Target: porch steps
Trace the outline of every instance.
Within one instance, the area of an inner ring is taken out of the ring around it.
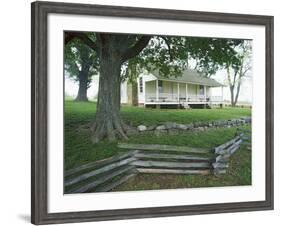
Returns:
[[[187,102],[184,102],[180,103],[183,108],[186,109],[190,109],[190,107],[188,103]]]

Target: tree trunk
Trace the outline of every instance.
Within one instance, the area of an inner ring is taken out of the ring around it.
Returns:
[[[131,76],[132,92],[132,105],[134,106],[138,106],[138,90],[137,77],[139,77],[135,74],[137,74],[137,68],[136,64],[133,64],[131,68],[131,72],[129,72],[133,74]]]
[[[121,60],[118,56],[118,52],[114,48],[114,44],[106,42],[100,50],[100,72],[99,89],[97,105],[97,109],[94,123],[92,127],[92,142],[96,143],[103,139],[107,139],[113,141],[117,138],[123,138],[127,139],[126,132],[125,132],[127,127],[122,121],[120,115],[120,88],[121,80],[120,76],[121,64]]]
[[[88,83],[87,78],[87,73],[82,71],[81,71],[79,75],[79,85],[78,94],[75,100],[76,101],[88,101],[87,94]]]
[[[230,87],[231,101],[231,106],[234,107],[235,106],[234,97],[234,86],[232,85],[228,86]]]
[[[241,81],[239,81],[237,85],[236,92],[235,100],[234,101],[234,105],[236,106],[238,99],[240,91],[241,83]]]
[[[233,107],[235,106],[234,99],[234,88],[235,80],[232,84],[230,73],[230,65],[228,65],[227,68],[227,77],[230,90],[231,98],[231,106]]]
[[[132,105],[134,106],[138,106],[138,86],[137,81],[133,80],[135,81],[132,81]]]

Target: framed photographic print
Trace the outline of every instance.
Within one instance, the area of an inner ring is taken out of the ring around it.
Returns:
[[[32,6],[32,224],[65,223],[154,217],[264,210],[273,209],[273,16],[267,16],[143,8],[48,2],[33,2]]]

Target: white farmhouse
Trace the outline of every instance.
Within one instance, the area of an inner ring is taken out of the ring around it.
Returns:
[[[137,96],[138,105],[147,107],[149,106],[153,107],[170,106],[178,106],[186,108],[195,106],[196,105],[206,106],[206,105],[210,106],[214,104],[223,104],[223,85],[219,83],[213,79],[204,77],[197,72],[191,69],[184,71],[182,76],[174,77],[175,76],[163,77],[159,76],[157,73],[149,74],[142,74],[138,77],[137,82],[138,87]],[[121,103],[126,104],[130,104],[132,100],[132,90],[130,86],[127,82],[123,82],[121,86]],[[219,96],[213,96],[211,89],[221,87],[221,91]]]

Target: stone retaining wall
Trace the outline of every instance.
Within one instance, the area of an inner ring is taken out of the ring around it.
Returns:
[[[190,131],[204,131],[210,128],[223,128],[221,127],[229,128],[249,124],[251,123],[251,117],[243,117],[236,119],[224,120],[220,120],[205,122],[196,122],[188,124],[183,124],[172,122],[167,122],[162,124],[146,126],[144,125],[140,125],[128,131],[128,135],[132,134],[143,133],[154,133],[155,135],[159,135],[167,133],[171,134],[175,134],[179,132]]]

